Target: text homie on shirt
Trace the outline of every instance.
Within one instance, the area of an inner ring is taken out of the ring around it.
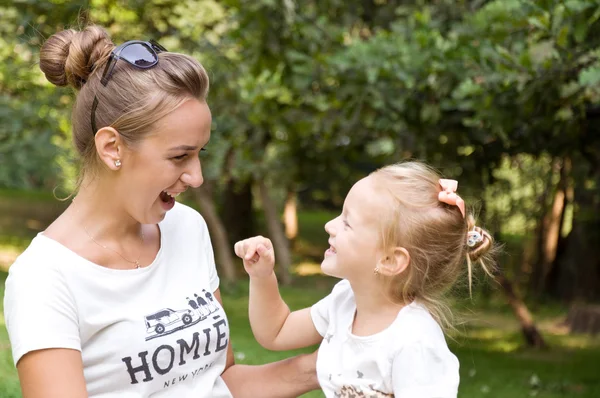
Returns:
[[[183,366],[190,360],[194,361],[212,354],[226,349],[228,344],[227,331],[227,324],[225,319],[220,319],[208,327],[202,330],[205,341],[204,347],[201,347],[200,336],[200,332],[194,332],[187,340],[182,338],[177,340],[175,345],[164,344],[157,347],[151,355],[148,351],[143,351],[134,356],[129,356],[121,358],[131,379],[131,384],[138,384],[140,378],[142,382],[148,382],[153,380],[155,373],[162,376],[167,374],[172,370],[174,366]],[[189,375],[194,376],[200,372],[212,366],[212,362],[193,371]],[[180,377],[180,382],[189,376],[187,375]],[[166,382],[165,387],[170,383]]]

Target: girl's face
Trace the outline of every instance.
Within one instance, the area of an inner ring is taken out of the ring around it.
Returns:
[[[379,243],[380,223],[379,219],[380,209],[384,204],[377,192],[371,177],[366,177],[359,181],[352,187],[345,200],[342,214],[326,224],[325,229],[330,236],[329,241],[330,247],[325,253],[325,257],[321,265],[323,272],[328,275],[349,280],[358,280],[372,274],[380,256]]]
[[[158,122],[156,130],[138,144],[134,150],[126,150],[123,157],[122,166],[114,183],[114,194],[130,216],[142,224],[155,224],[161,221],[174,205],[173,197],[183,192],[189,187],[199,187],[203,182],[199,152],[210,140],[211,116],[210,109],[206,103],[191,98],[174,111]]]

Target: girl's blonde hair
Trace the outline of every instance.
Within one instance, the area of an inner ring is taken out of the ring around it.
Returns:
[[[88,173],[97,172],[99,164],[91,121],[92,104],[97,97],[98,104],[95,114],[95,121],[98,129],[109,126],[117,130],[127,146],[132,148],[153,130],[154,124],[189,99],[205,100],[209,87],[208,75],[202,65],[190,56],[176,53],[164,52],[158,54],[159,62],[149,69],[139,69],[122,60],[118,61],[107,85],[101,85],[101,76],[111,53],[115,46],[104,29],[95,25],[91,25],[80,31],[71,29],[60,31],[46,40],[40,51],[40,68],[50,82],[58,86],[71,86],[78,91],[72,113],[72,136],[75,147],[80,156],[82,166],[79,181]]]
[[[444,299],[445,294],[462,273],[466,261],[469,277],[469,290],[471,286],[471,263],[479,261],[487,273],[491,275],[490,270],[485,264],[491,264],[489,256],[493,245],[493,238],[487,231],[475,226],[474,217],[469,213],[465,218],[457,206],[449,205],[438,200],[438,195],[442,188],[439,183],[440,175],[430,167],[422,163],[413,161],[387,166],[376,171],[371,174],[377,188],[383,191],[391,202],[391,206],[387,206],[382,209],[380,239],[382,250],[388,250],[398,246],[404,247],[410,255],[410,264],[405,271],[388,281],[388,293],[393,300],[405,303],[415,300],[425,306],[440,325],[445,328],[452,327],[451,313]],[[467,238],[469,230],[477,230],[484,239],[472,248],[467,245]]]

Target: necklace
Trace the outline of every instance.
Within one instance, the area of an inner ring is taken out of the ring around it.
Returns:
[[[105,250],[109,250],[117,254],[124,260],[127,262],[134,264],[136,269],[139,269],[141,266],[139,262],[143,251],[140,254],[136,260],[132,261],[123,256],[122,254],[115,250],[109,247],[98,242],[89,232],[86,226],[83,225],[83,229],[91,240],[97,245],[105,249]],[[144,243],[144,238],[145,238],[143,230],[140,230],[140,237],[143,246]],[[76,206],[76,211],[79,216],[79,210]],[[75,202],[74,198],[72,201]]]
[[[97,245],[107,250],[113,251],[113,252],[117,254],[124,260],[130,263],[135,264],[135,268],[137,269],[141,267],[139,261],[141,257],[142,253],[141,253],[135,261],[132,261],[123,256],[122,254],[115,250],[100,243],[90,234],[85,226],[83,226],[84,229],[89,238]],[[144,239],[145,237],[143,231],[141,231],[140,236],[142,243],[143,245],[144,243]]]

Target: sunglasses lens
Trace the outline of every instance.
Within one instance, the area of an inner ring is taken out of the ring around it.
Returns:
[[[138,67],[143,68],[149,67],[155,65],[158,61],[156,53],[151,49],[148,45],[140,43],[134,43],[127,46],[120,52],[120,57],[133,65]]]

